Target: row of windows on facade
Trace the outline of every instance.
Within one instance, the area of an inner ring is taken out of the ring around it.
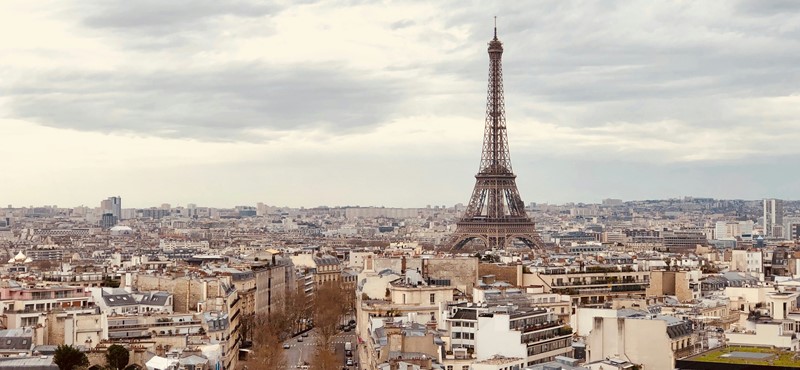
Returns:
[[[452,326],[457,327],[462,327],[460,326],[467,327],[474,327],[476,323],[472,322],[466,322],[454,321],[452,324]]]
[[[474,333],[464,332],[466,333],[457,332],[453,332],[452,335],[453,335],[453,339],[464,339],[473,340],[474,338]]]

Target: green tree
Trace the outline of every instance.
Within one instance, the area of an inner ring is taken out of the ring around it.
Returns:
[[[66,344],[58,346],[54,354],[54,363],[58,366],[60,370],[73,370],[78,367],[85,367],[89,365],[88,359],[85,353],[70,345],[64,345]]]
[[[102,286],[106,287],[117,288],[120,286],[120,280],[116,280],[111,278],[112,277],[105,277],[102,283]]]
[[[117,370],[122,370],[128,365],[129,361],[129,354],[128,350],[124,347],[120,345],[115,344],[108,347],[106,354],[106,361],[109,368]]]

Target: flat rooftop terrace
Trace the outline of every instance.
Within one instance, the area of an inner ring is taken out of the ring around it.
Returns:
[[[795,368],[800,368],[800,353],[785,350],[761,347],[753,347],[731,346],[729,347],[723,347],[706,352],[688,358],[682,359],[687,361],[717,363],[723,363],[737,365],[750,365],[769,366]]]

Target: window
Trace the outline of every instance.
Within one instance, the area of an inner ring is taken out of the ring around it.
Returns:
[[[431,293],[430,296],[430,303],[432,304],[436,303],[435,297],[435,293]]]

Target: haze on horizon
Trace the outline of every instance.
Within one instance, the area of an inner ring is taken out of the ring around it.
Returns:
[[[438,3],[357,1],[264,2],[260,1],[8,1],[0,3],[0,159],[0,205],[93,205],[110,195],[121,195],[125,208],[189,203],[217,206],[263,203],[292,206],[345,205],[413,207],[467,203],[478,167],[483,130],[488,59],[485,46],[491,37],[493,16],[498,15],[498,36],[504,43],[504,82],[511,157],[523,201],[540,203],[599,202],[602,198],[655,199],[686,195],[744,199],[774,198],[796,199],[800,184],[800,118],[800,1],[604,2],[548,1],[529,3],[443,1]]]

